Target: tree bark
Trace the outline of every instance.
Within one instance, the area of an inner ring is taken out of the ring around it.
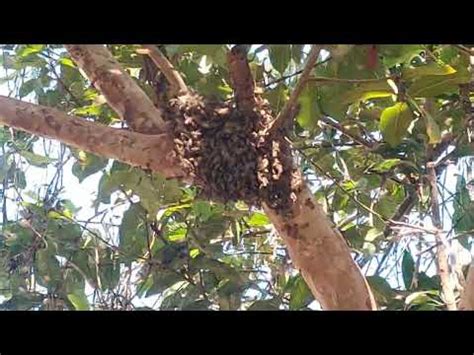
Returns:
[[[169,178],[178,177],[183,177],[183,173],[178,166],[173,153],[173,139],[166,134],[148,135],[104,126],[76,117],[70,116],[56,109],[28,103],[6,97],[0,95],[0,123],[33,134],[57,140],[76,148],[108,158],[112,158],[137,167],[158,171]]]
[[[462,310],[474,310],[474,264],[472,264],[469,268],[464,288],[459,305],[459,309]]]
[[[98,45],[65,45],[66,48],[75,62],[85,73],[94,86],[104,95],[109,105],[118,113],[121,118],[125,120],[131,129],[136,132],[151,134],[163,132],[165,127],[165,123],[162,117],[161,111],[154,106],[152,101],[124,70],[114,57],[104,46]]]
[[[322,208],[315,200],[310,190],[299,176],[294,178],[299,180],[296,184],[296,199],[292,207],[290,219],[280,215],[277,211],[265,206],[265,211],[287,246],[291,259],[300,272],[317,300],[323,309],[336,310],[376,310],[376,304],[368,284],[357,264],[353,260],[348,246],[342,236],[327,217]]]

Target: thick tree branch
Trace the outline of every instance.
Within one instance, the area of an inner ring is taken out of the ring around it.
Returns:
[[[171,63],[155,45],[143,45],[142,48],[137,50],[137,53],[144,54],[148,55],[154,63],[163,74],[169,83],[170,85],[170,96],[178,96],[184,94],[189,91],[182,77],[179,72],[175,69]]]
[[[76,117],[70,116],[56,109],[32,104],[6,97],[0,95],[0,123],[22,131],[41,136],[58,140],[73,147],[108,158],[115,159],[131,165],[160,172],[168,178],[184,176],[173,157],[173,141],[167,134],[153,135],[147,135],[104,126]]]
[[[299,97],[301,93],[306,85],[309,78],[312,70],[315,65],[320,53],[320,46],[313,45],[310,52],[302,74],[296,86],[292,92],[290,97],[288,101],[273,123],[269,131],[274,131],[285,126],[290,124],[294,117],[295,116]]]
[[[370,289],[361,271],[351,256],[350,250],[343,237],[331,223],[323,210],[314,199],[312,193],[299,176],[294,178],[300,181],[296,183],[296,199],[292,207],[292,218],[285,218],[276,211],[265,205],[265,211],[284,240],[292,260],[301,273],[316,298],[320,303],[323,309],[338,310],[376,310],[376,304]]]
[[[235,99],[238,109],[243,112],[251,112],[256,104],[255,89],[254,80],[250,70],[247,58],[247,52],[243,45],[237,45],[230,50],[227,57],[228,61],[228,66],[230,74],[230,79],[231,85],[234,91]]]
[[[143,133],[156,134],[165,131],[165,123],[162,117],[161,111],[154,106],[151,100],[125,71],[105,46],[99,45],[65,45],[66,48],[77,65],[83,70],[90,80],[101,92],[105,97],[109,105],[118,113],[121,118],[125,120],[132,130]]]

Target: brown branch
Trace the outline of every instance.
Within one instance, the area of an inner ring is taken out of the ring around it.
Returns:
[[[275,120],[272,124],[270,131],[274,131],[284,127],[285,126],[289,126],[293,120],[294,116],[295,116],[298,104],[298,99],[301,93],[305,87],[310,76],[312,70],[315,65],[318,58],[321,49],[320,46],[313,45],[309,54],[308,55],[307,61],[300,78],[289,99]]]
[[[342,78],[324,77],[315,77],[317,76],[308,78],[308,82],[330,83],[348,83],[355,84],[370,83],[385,82],[390,79],[392,79],[390,77],[386,77],[377,79],[346,79]]]
[[[103,94],[106,99],[108,104],[118,113],[121,118],[125,120],[132,130],[143,133],[156,134],[165,131],[165,123],[162,117],[161,111],[156,108],[151,100],[131,77],[126,73],[118,62],[108,50],[105,46],[97,45],[65,45],[66,48],[75,62],[85,73],[95,87]]]
[[[371,142],[351,132],[346,129],[340,124],[324,116],[319,119],[326,124],[336,129],[346,136],[353,140],[355,142],[365,147],[370,149],[374,148],[374,144]]]
[[[447,240],[442,232],[435,234],[437,243],[439,243],[436,254],[437,267],[441,282],[441,287],[448,310],[457,310],[456,299],[454,292],[454,286],[451,279],[450,271],[448,261],[448,251],[446,247]],[[434,226],[440,230],[442,229],[442,225],[438,198],[437,177],[434,164],[430,162],[427,165],[427,178],[431,186],[431,218]]]
[[[174,67],[171,63],[159,49],[154,45],[143,45],[139,50],[138,48],[137,53],[141,54],[145,54],[149,56],[168,81],[170,85],[170,96],[177,96],[182,95],[188,92],[188,89],[182,77],[178,71]]]
[[[474,310],[474,264],[471,264],[468,271],[464,288],[459,305],[459,309],[462,310]]]
[[[250,113],[254,108],[256,104],[255,89],[254,79],[251,72],[247,58],[247,52],[242,45],[235,45],[228,53],[227,58],[231,85],[234,91],[236,105],[240,111]]]
[[[378,309],[369,286],[360,269],[351,256],[350,250],[342,235],[332,224],[319,204],[315,201],[312,193],[298,174],[295,178],[295,201],[292,205],[291,219],[283,218],[278,212],[264,204],[264,209],[280,235],[284,240],[293,263],[299,270],[315,297],[320,303],[323,309],[340,310],[373,310]]]
[[[277,84],[282,81],[284,81],[298,75],[303,73],[304,69],[302,69],[290,74],[283,76],[273,81],[264,84],[264,87],[266,88],[272,85]],[[333,58],[329,56],[329,57],[322,61],[315,64],[313,67],[314,68],[326,63],[332,59]],[[264,83],[264,81],[259,81],[262,82]]]
[[[91,153],[118,160],[131,165],[160,172],[167,177],[183,176],[183,174],[177,166],[172,154],[173,148],[173,141],[167,134],[153,135],[146,135],[104,126],[69,115],[56,109],[28,103],[0,95],[0,123],[33,134],[58,140],[73,147],[87,151]]]

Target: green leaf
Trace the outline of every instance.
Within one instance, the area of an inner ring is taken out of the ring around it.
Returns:
[[[289,304],[290,310],[297,310],[307,306],[309,304],[314,300],[314,298],[309,288],[303,278],[299,275],[296,279],[293,285],[290,295],[290,300]]]
[[[103,290],[113,290],[118,284],[120,280],[120,264],[116,254],[111,251],[110,249],[106,249],[105,253],[101,257],[100,262],[101,268],[100,266],[99,272]]]
[[[18,152],[18,153],[27,160],[29,164],[39,167],[45,167],[52,163],[56,161],[56,159],[53,159],[45,156],[39,155],[29,151],[26,150],[22,150]]]
[[[453,221],[454,229],[457,234],[466,233],[464,236],[457,238],[462,246],[469,250],[471,249],[471,239],[473,235],[472,231],[474,230],[474,201],[471,200],[471,196],[466,184],[466,180],[462,175],[458,175],[457,179],[455,199],[454,200],[454,208]]]
[[[289,92],[288,88],[284,83],[280,82],[277,86],[278,87],[268,90],[263,94],[264,98],[268,100],[274,112],[279,112],[281,109],[286,103],[288,99],[288,92]]]
[[[179,273],[169,270],[157,270],[151,275],[152,281],[151,287],[145,292],[145,297],[149,297],[153,295],[161,293],[175,284],[179,282],[183,281],[183,277],[179,275]]]
[[[431,299],[430,295],[434,295],[433,296],[437,295],[437,292],[429,291],[424,291],[420,292],[415,292],[406,297],[405,302],[405,304],[410,305],[419,305],[428,303],[432,301],[432,297]]]
[[[409,127],[413,119],[413,114],[408,105],[403,102],[399,102],[383,111],[380,120],[380,129],[383,135],[385,140],[393,147],[399,145],[406,134]]]
[[[456,72],[456,73],[444,75],[428,75],[421,77],[413,82],[407,90],[407,94],[412,97],[433,97],[444,94],[452,93],[457,91],[459,84],[464,84],[469,83],[470,76],[462,72]]]
[[[32,54],[35,54],[40,52],[44,49],[45,45],[29,45],[22,47],[17,53],[18,56],[24,58]]]
[[[67,295],[67,297],[71,303],[72,303],[76,310],[80,310],[84,311],[85,310],[89,310],[90,307],[89,302],[86,295],[85,294],[84,290],[78,290],[74,293],[71,293]]]
[[[392,67],[398,64],[402,64],[409,63],[412,58],[416,55],[420,54],[425,48],[421,45],[379,45],[379,52],[382,56],[384,65],[388,67]]]
[[[405,287],[407,290],[411,289],[412,285],[412,283],[415,271],[415,263],[411,254],[408,250],[405,250],[403,255],[402,262],[402,276],[404,281]]]
[[[268,218],[264,213],[258,212],[254,212],[247,221],[248,224],[252,227],[262,227],[268,225],[270,222]]]
[[[443,65],[435,62],[431,62],[427,64],[413,68],[407,68],[402,71],[402,79],[407,80],[415,80],[428,75],[430,76],[435,75],[447,75],[456,73],[456,70],[452,66],[448,65]]]
[[[68,66],[74,68],[76,67],[74,63],[71,59],[66,57],[61,57],[58,62],[62,65],[64,66]]]
[[[366,277],[370,287],[374,293],[376,299],[379,304],[386,304],[394,297],[396,293],[391,287],[387,280],[379,276],[375,275],[376,276],[372,276]]]
[[[250,311],[256,311],[275,310],[279,310],[280,302],[278,299],[269,299],[267,300],[258,300],[252,303],[252,305],[247,309]]]
[[[25,81],[20,87],[18,93],[20,99],[27,96],[29,94],[35,90],[35,88],[40,87],[41,85],[41,83],[37,80],[39,79],[32,79]]]
[[[291,58],[291,47],[288,45],[268,45],[270,60],[274,68],[281,74],[283,74],[289,63]]]
[[[317,101],[318,96],[317,94],[317,90],[314,83],[308,83],[303,90],[299,98],[300,108],[296,119],[299,125],[303,128],[309,130],[313,130],[317,125],[318,120],[321,115]]]
[[[58,261],[55,257],[50,245],[47,249],[41,249],[36,252],[36,258],[35,262],[37,279],[39,284],[44,287],[46,287],[50,290],[55,291],[60,284],[62,280],[61,272],[61,268]]]
[[[73,175],[77,177],[80,183],[87,177],[96,173],[100,171],[106,167],[108,163],[108,159],[97,156],[93,154],[81,151],[79,153],[78,160],[73,164],[72,171]]]
[[[399,159],[387,159],[379,163],[371,169],[375,171],[381,173],[387,172],[394,168],[396,166],[400,164],[401,160]]]
[[[124,214],[121,225],[119,229],[119,245],[122,252],[121,257],[124,262],[132,262],[139,256],[143,255],[147,248],[147,227],[144,222],[145,214],[145,210],[138,204],[132,204],[128,210]]]
[[[434,119],[430,114],[425,115],[426,120],[426,124],[427,134],[429,138],[429,144],[437,144],[441,142],[441,134],[439,126]]]

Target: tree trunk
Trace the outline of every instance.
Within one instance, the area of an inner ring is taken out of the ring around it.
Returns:
[[[350,250],[344,239],[325,214],[321,206],[315,202],[313,195],[304,182],[300,180],[300,189],[296,188],[296,200],[293,205],[290,219],[282,216],[275,211],[266,206],[265,211],[287,246],[292,262],[298,268],[315,297],[324,309],[339,310],[376,310],[375,301],[368,285],[358,266],[351,257]]]

